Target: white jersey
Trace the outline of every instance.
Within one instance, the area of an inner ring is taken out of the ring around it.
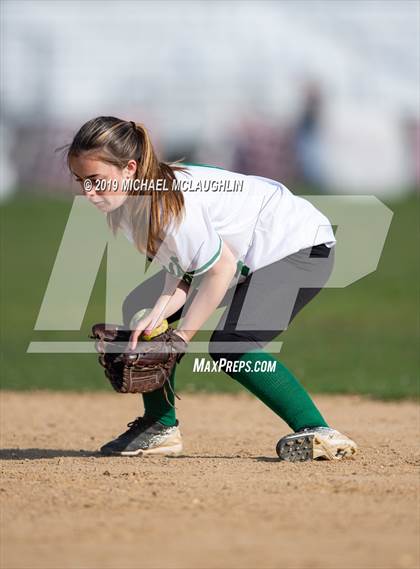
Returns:
[[[237,260],[238,271],[230,286],[237,282],[237,273],[241,272],[239,281],[252,272],[305,248],[324,243],[331,248],[336,242],[330,220],[308,201],[295,195],[285,185],[273,180],[255,176],[248,176],[209,166],[193,165],[185,172],[175,171],[179,190],[183,192],[185,207],[184,217],[178,228],[172,223],[167,231],[167,236],[156,254],[156,261],[169,272],[190,282],[193,277],[205,274],[221,257],[222,241],[226,243]],[[133,240],[129,230],[125,224],[122,228],[128,239]]]

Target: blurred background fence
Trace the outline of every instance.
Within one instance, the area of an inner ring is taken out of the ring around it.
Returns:
[[[417,393],[418,357],[418,188],[420,179],[419,38],[419,2],[409,0],[209,1],[39,1],[3,0],[1,7],[1,52],[0,189],[2,237],[2,290],[3,386],[15,388],[36,387],[93,388],[104,386],[92,357],[25,354],[28,340],[44,336],[32,330],[66,222],[74,189],[61,154],[53,151],[69,141],[83,122],[97,115],[112,115],[146,124],[163,159],[182,158],[278,179],[297,193],[375,194],[396,213],[378,270],[347,289],[326,291],[285,335],[284,356],[311,389],[329,391],[356,391],[394,398]],[[233,389],[230,383],[191,375],[187,362],[180,385]],[[93,300],[102,293],[104,275],[100,275],[81,337],[85,339],[88,322],[101,317],[101,303]],[[52,358],[60,358],[61,378],[54,377]],[[324,344],[330,344],[332,352],[325,356]]]
[[[190,160],[211,162],[230,169],[272,177],[290,184],[302,181],[316,185],[321,191],[393,194],[412,188],[419,180],[419,113],[418,92],[419,70],[418,41],[419,3],[410,0],[388,1],[222,1],[2,1],[2,163],[5,176],[0,189],[5,195],[17,187],[55,191],[69,189],[61,158],[53,153],[54,148],[70,140],[73,132],[92,116],[108,114],[144,122],[150,129],[164,158],[186,157]]]

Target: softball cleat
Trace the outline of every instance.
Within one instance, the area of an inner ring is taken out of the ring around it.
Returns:
[[[100,452],[105,455],[130,456],[156,455],[177,456],[181,454],[182,450],[182,440],[178,421],[171,427],[165,426],[154,420],[143,417],[139,417],[128,424],[129,429],[115,439],[102,446]]]
[[[328,460],[338,460],[355,454],[358,448],[355,442],[345,435],[334,429],[327,427],[316,427],[312,428],[306,428],[302,430],[288,435],[280,439],[276,446],[276,450],[278,457],[282,460],[293,462],[308,461],[321,459]]]

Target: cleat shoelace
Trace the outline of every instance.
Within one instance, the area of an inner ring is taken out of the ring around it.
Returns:
[[[151,423],[151,421],[146,420],[144,417],[140,416],[135,419],[127,424],[128,430],[121,435],[121,436],[125,436],[130,433],[134,431],[141,430],[142,428],[146,429]]]

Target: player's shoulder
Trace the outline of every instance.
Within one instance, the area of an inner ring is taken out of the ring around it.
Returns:
[[[185,162],[177,164],[183,168],[183,170],[179,170],[174,174],[182,176],[188,175],[192,177],[204,177],[202,178],[210,177],[217,178],[224,177],[228,177],[247,178],[247,175],[238,172],[232,171],[228,169],[218,165],[209,164],[201,163]]]

